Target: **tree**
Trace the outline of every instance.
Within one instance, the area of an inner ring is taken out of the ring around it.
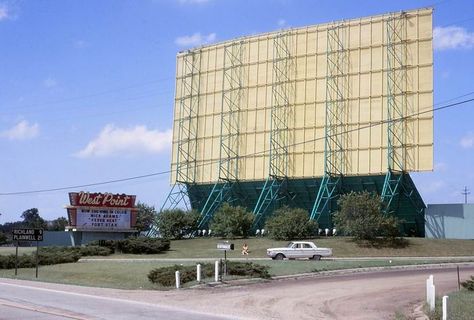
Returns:
[[[345,234],[353,236],[357,240],[367,240],[372,241],[379,237],[391,238],[392,239],[399,235],[399,227],[400,221],[394,216],[383,214],[382,210],[383,204],[382,199],[376,194],[365,191],[360,193],[352,192],[348,194],[342,195],[338,201],[339,211],[335,213],[334,220],[336,228]]]
[[[285,206],[275,211],[274,216],[268,219],[265,225],[265,227],[270,237],[276,240],[285,240],[302,239],[314,236],[317,232],[318,225],[316,221],[310,219],[308,212],[300,208],[290,208]]]
[[[6,244],[9,241],[7,241],[8,239],[6,235],[7,234],[5,234],[2,232],[0,232],[0,245]]]
[[[47,224],[45,220],[40,216],[37,208],[32,208],[27,210],[22,213],[21,217],[26,228],[36,228],[43,229],[47,228]]]
[[[180,239],[187,235],[196,230],[199,218],[199,214],[195,210],[188,211],[184,211],[180,209],[174,209],[170,210],[164,210],[158,214],[156,220],[156,224],[162,237],[172,239]]]
[[[150,206],[144,203],[138,202],[136,207],[138,208],[137,218],[135,228],[140,232],[144,231],[148,231],[153,223],[157,214],[156,210],[154,206]]]
[[[244,237],[248,237],[251,231],[252,224],[254,219],[254,215],[243,207],[239,206],[233,207],[226,203],[224,203],[216,212],[210,223],[210,228],[214,234],[227,238]]]
[[[49,231],[64,231],[66,226],[69,224],[68,221],[68,219],[64,217],[60,217],[51,221],[50,222],[48,228]]]

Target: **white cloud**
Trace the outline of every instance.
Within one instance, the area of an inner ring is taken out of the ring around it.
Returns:
[[[76,153],[76,156],[81,158],[102,157],[118,154],[122,154],[126,155],[147,153],[155,154],[170,149],[172,138],[172,130],[170,129],[162,132],[157,130],[149,130],[146,126],[140,125],[130,128],[119,128],[111,124],[107,124],[102,130],[97,137],[87,144],[85,148]]]
[[[470,148],[474,147],[474,133],[472,132],[468,132],[460,141],[460,145],[464,148]]]
[[[36,137],[39,133],[39,125],[36,123],[30,125],[28,121],[24,120],[22,120],[22,121],[18,123],[10,129],[0,133],[0,136],[5,137],[10,140],[23,140],[32,139]]]
[[[287,23],[286,20],[282,19],[279,19],[277,23],[278,23],[278,26],[283,27],[285,27]]]
[[[190,36],[185,36],[179,37],[175,39],[175,44],[181,47],[188,47],[197,46],[210,43],[215,41],[216,39],[216,33],[211,33],[207,35],[202,35],[198,32]]]
[[[10,17],[10,12],[6,4],[2,3],[0,3],[0,21],[9,19]]]
[[[54,78],[49,77],[44,80],[43,81],[43,86],[47,88],[51,88],[56,87],[58,83],[57,82]]]
[[[470,48],[474,47],[474,32],[469,32],[465,29],[461,27],[453,26],[448,27],[438,27],[434,28],[433,33],[433,45],[434,49],[441,50],[451,49],[466,48]]]

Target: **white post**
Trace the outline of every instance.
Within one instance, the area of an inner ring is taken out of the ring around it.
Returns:
[[[215,282],[218,282],[219,280],[219,261],[215,261]]]
[[[435,289],[433,275],[430,275],[428,279],[426,281],[426,299],[427,303],[429,306],[430,311],[434,311],[435,307]]]
[[[443,296],[442,303],[442,320],[446,320],[448,319],[447,310],[448,296]]]
[[[180,273],[181,272],[177,271],[175,273],[176,284],[176,288],[179,289],[180,287]]]
[[[197,282],[201,282],[201,265],[199,264],[197,264]]]
[[[431,286],[431,305],[430,310],[433,311],[435,310],[435,286],[433,283]]]

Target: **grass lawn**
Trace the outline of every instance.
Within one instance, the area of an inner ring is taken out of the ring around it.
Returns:
[[[456,292],[449,294],[448,305],[448,313],[449,319],[465,320],[469,320],[473,319],[474,315],[474,291],[461,290],[463,291]]]
[[[114,261],[93,261],[46,266],[40,266],[39,271],[39,279],[40,281],[103,287],[130,289],[165,289],[149,282],[147,276],[150,270],[160,267],[170,266],[176,264],[171,262],[161,262],[139,261],[130,262]],[[395,260],[391,263],[387,260],[382,260],[335,261],[326,260],[316,261],[305,260],[297,261],[292,260],[278,261],[269,260],[261,261],[257,261],[256,263],[269,266],[269,271],[272,276],[276,276],[332,270],[343,269],[396,265],[405,265],[412,264],[431,263],[430,259],[418,260]],[[27,269],[19,269],[17,279],[35,280],[35,268],[29,268]],[[0,277],[15,278],[14,274],[14,270],[0,270]],[[196,265],[196,262],[180,262],[185,265]],[[210,282],[214,279],[205,279],[204,282]],[[190,286],[196,283],[189,283],[184,286]]]
[[[460,291],[453,292],[448,294],[448,319],[463,320],[472,320],[474,313],[474,291],[470,291],[463,289]],[[436,297],[436,307],[434,311],[430,312],[426,303],[424,309],[425,314],[427,314],[431,320],[442,320],[442,298],[440,297]],[[399,316],[396,320],[405,320],[408,318],[403,316]]]
[[[349,238],[343,237],[320,237],[322,238],[312,239],[319,247],[329,247],[333,249],[333,253],[335,257],[379,257],[383,256],[400,257],[410,257],[417,256],[421,257],[430,256],[474,256],[474,240],[456,240],[413,238],[405,238],[409,241],[409,246],[404,248],[385,248],[363,247],[359,246]],[[156,255],[138,255],[116,254],[109,257],[110,259],[117,258],[222,258],[223,252],[216,249],[216,244],[222,240],[218,238],[194,238],[196,239],[176,240],[172,241],[170,250],[164,253]],[[249,244],[250,258],[261,258],[266,257],[266,249],[272,247],[278,247],[287,245],[287,241],[277,241],[267,238],[251,238],[249,239],[240,239],[230,240],[235,246],[235,250],[227,252],[228,257],[241,257],[241,248],[244,243]]]

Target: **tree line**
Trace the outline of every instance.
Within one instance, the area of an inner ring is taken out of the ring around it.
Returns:
[[[351,236],[358,241],[378,242],[381,238],[390,242],[398,239],[401,235],[400,226],[403,221],[392,214],[384,212],[384,204],[377,194],[364,191],[359,193],[353,192],[341,196],[338,201],[339,210],[332,214],[332,220],[339,235]],[[273,215],[266,220],[264,227],[265,233],[275,240],[289,240],[309,238],[319,235],[320,230],[317,222],[309,218],[309,213],[301,208],[293,208],[284,206],[274,211]],[[245,208],[224,203],[215,213],[209,224],[212,235],[225,238],[247,237],[251,236],[254,214]],[[196,233],[200,215],[195,210],[187,211],[179,209],[165,210],[157,215],[155,223],[162,237],[172,239],[179,239]]]

